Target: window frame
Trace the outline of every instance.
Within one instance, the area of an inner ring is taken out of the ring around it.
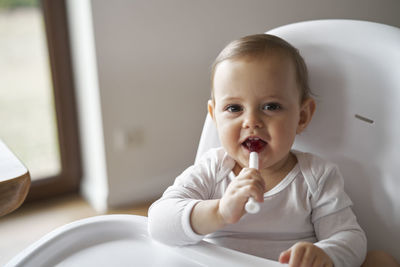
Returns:
[[[66,4],[65,0],[41,0],[40,5],[43,15],[47,42],[53,89],[58,135],[58,141],[59,147],[61,171],[56,175],[42,178],[32,181],[31,187],[27,197],[27,201],[31,201],[53,197],[63,194],[77,192],[79,188],[82,171],[80,148],[77,114],[72,65],[69,37]]]

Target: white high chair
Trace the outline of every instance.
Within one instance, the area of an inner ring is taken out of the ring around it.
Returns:
[[[400,252],[398,242],[400,238],[400,199],[395,190],[400,187],[400,155],[399,150],[400,123],[396,117],[400,110],[400,81],[400,29],[376,23],[346,20],[323,20],[298,23],[281,27],[269,32],[285,39],[298,48],[305,59],[309,69],[311,87],[316,96],[318,107],[314,118],[307,131],[297,138],[294,148],[316,153],[337,163],[340,167],[345,179],[345,186],[354,203],[354,209],[361,225],[367,233],[369,249],[381,249],[390,253],[400,260]],[[147,218],[131,215],[104,215],[74,222],[53,231],[23,251],[5,266],[200,266],[283,266],[278,263],[227,249],[204,242],[194,246],[180,247],[169,247],[151,240],[147,233]],[[210,148],[220,145],[212,120],[207,117],[201,138],[196,159]]]
[[[400,29],[386,25],[363,21],[345,20],[321,20],[293,24],[277,28],[268,32],[284,39],[299,49],[308,66],[311,89],[316,96],[317,109],[313,119],[306,131],[296,138],[294,149],[316,153],[338,164],[344,177],[346,190],[354,204],[353,209],[361,226],[367,234],[369,250],[376,249],[383,250],[391,254],[400,262],[400,168]],[[212,121],[208,115],[204,126],[196,160],[208,149],[219,146],[218,136]]]

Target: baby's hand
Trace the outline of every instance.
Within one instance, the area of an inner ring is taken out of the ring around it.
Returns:
[[[259,202],[263,202],[263,195],[265,188],[265,183],[261,176],[260,172],[258,170],[250,168],[243,168],[239,174],[236,179],[231,182],[228,187],[220,201],[218,210],[225,223],[228,224],[236,223],[245,213],[244,207],[250,196],[252,196],[255,200]]]
[[[333,263],[329,256],[320,248],[311,243],[307,242],[299,242],[294,245],[289,249],[281,253],[279,259],[279,263],[288,263],[290,267],[304,267],[309,266],[316,267],[320,266],[327,267],[332,267]]]

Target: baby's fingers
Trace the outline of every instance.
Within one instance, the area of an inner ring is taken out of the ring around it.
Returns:
[[[305,253],[305,249],[302,247],[296,247],[292,249],[291,248],[291,253],[289,262],[289,266],[292,267],[297,267],[301,266],[302,261],[304,253]]]
[[[289,249],[281,253],[279,258],[279,262],[289,264],[290,267],[296,267],[303,266],[302,263],[303,256],[305,252],[305,250],[304,248],[300,246],[294,245]]]
[[[321,258],[317,257],[314,261],[312,267],[319,267],[330,266]]]
[[[284,263],[288,263],[290,267],[298,267],[308,266],[312,267],[332,266],[332,262],[328,255],[321,249],[311,243],[305,242],[299,242],[286,251],[282,252],[279,258],[279,262]]]
[[[248,198],[251,197],[255,198],[257,201],[262,202],[263,200],[263,191],[264,193],[263,185],[257,182],[258,181],[246,180],[241,180],[239,181],[235,181],[233,185],[233,182],[230,189],[229,187],[229,194],[236,197],[241,198],[243,202],[247,202]]]
[[[236,179],[240,181],[252,181],[256,182],[262,191],[266,190],[265,189],[265,182],[260,173],[258,170],[247,168],[243,168]]]
[[[248,197],[253,197],[256,201],[261,202],[265,201],[264,200],[263,193],[264,195],[264,188],[262,184],[255,182],[257,183],[250,184],[247,188],[248,193]]]
[[[279,257],[279,262],[284,264],[289,263],[291,251],[290,249],[288,250],[287,250],[281,253]]]

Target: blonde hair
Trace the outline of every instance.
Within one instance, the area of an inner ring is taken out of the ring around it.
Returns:
[[[301,102],[310,97],[311,94],[308,81],[308,74],[305,62],[298,50],[286,41],[276,36],[268,34],[257,34],[255,35],[250,35],[231,42],[222,50],[213,63],[211,71],[211,97],[214,102],[214,77],[218,64],[226,60],[232,60],[247,57],[257,58],[266,55],[272,51],[280,52],[289,57],[295,66],[297,82],[300,90]]]

